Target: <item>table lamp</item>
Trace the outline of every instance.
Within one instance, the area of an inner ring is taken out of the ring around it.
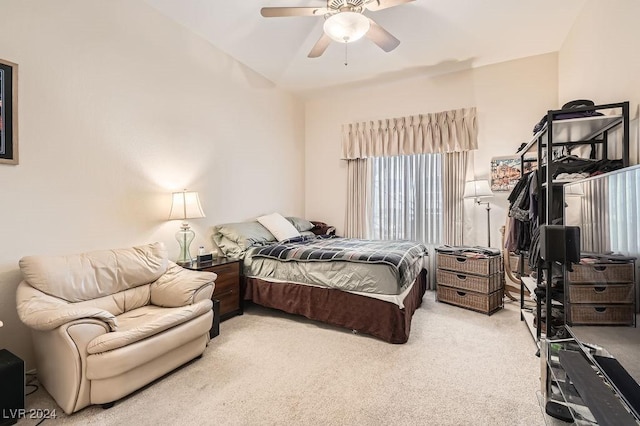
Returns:
[[[483,198],[494,197],[490,187],[488,180],[475,180],[473,181],[466,182],[465,187],[463,198],[467,199],[470,198],[474,198],[476,204],[480,205],[482,204],[486,204],[487,216],[487,226],[488,242],[487,247],[491,247],[490,228],[490,202],[482,202],[481,199]]]
[[[186,189],[181,192],[174,192],[172,195],[172,204],[169,217],[169,220],[179,219],[183,220],[180,230],[176,234],[176,238],[180,246],[180,255],[176,262],[178,265],[187,265],[192,263],[192,259],[189,247],[195,236],[194,232],[190,227],[186,220],[194,218],[203,218],[205,215],[202,209],[197,192],[187,191]]]

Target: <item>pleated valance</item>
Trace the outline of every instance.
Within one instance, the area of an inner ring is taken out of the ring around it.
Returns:
[[[347,160],[363,158],[430,153],[443,153],[469,151],[477,149],[476,107],[448,111],[381,120],[346,124],[342,126],[342,158]]]

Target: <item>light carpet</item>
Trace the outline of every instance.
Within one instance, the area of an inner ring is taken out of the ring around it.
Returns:
[[[211,341],[202,358],[193,362],[117,403],[113,408],[105,410],[98,406],[91,406],[68,417],[57,408],[58,417],[42,424],[158,425],[166,424],[273,425],[544,425],[536,394],[540,387],[540,359],[535,356],[536,346],[524,323],[520,322],[518,302],[505,302],[505,308],[489,316],[434,301],[434,293],[430,291],[425,296],[422,307],[415,312],[408,344],[396,345],[295,316],[253,305],[247,307],[244,314],[221,323],[221,334]],[[27,409],[52,409],[57,406],[42,388],[27,398]],[[37,420],[21,420],[20,425],[36,424]]]

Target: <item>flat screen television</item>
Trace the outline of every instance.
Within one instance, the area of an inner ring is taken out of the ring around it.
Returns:
[[[564,225],[579,226],[580,230],[581,251],[596,253],[616,253],[628,256],[637,257],[635,274],[636,296],[636,312],[638,311],[640,291],[638,287],[640,262],[640,165],[621,169],[564,185]]]

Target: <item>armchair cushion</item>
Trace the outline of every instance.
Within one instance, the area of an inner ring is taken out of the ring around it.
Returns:
[[[126,312],[117,317],[119,325],[118,331],[107,333],[99,336],[88,343],[87,350],[88,354],[96,354],[123,347],[154,335],[205,314],[212,309],[212,301],[208,299],[191,305],[174,308],[166,308],[150,305]]]

